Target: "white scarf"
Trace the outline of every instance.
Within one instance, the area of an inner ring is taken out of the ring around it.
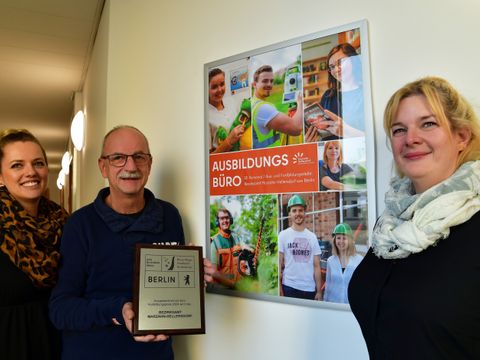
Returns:
[[[464,223],[480,210],[480,160],[465,163],[449,178],[420,194],[414,194],[411,180],[405,177],[392,179],[389,190],[385,196],[386,209],[377,222],[372,234],[372,248],[377,257],[388,259],[407,258],[410,254],[420,252],[437,243],[440,239],[448,237],[451,227]]]

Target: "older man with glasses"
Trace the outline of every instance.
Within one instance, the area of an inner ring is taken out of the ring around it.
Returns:
[[[151,170],[152,160],[147,139],[138,129],[130,126],[119,126],[108,132],[103,141],[102,152],[98,162],[102,176],[108,180],[110,186],[101,190],[94,202],[76,211],[70,218],[64,229],[61,247],[62,260],[58,283],[53,292],[50,302],[50,316],[55,326],[63,331],[63,346],[62,359],[173,359],[171,339],[164,335],[131,336],[132,322],[135,315],[132,308],[132,295],[134,248],[136,243],[170,243],[185,244],[181,218],[178,211],[172,204],[155,198],[153,193],[144,187]]]

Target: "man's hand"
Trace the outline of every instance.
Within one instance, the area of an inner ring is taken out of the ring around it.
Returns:
[[[303,113],[303,94],[300,90],[297,94],[296,100],[297,106],[297,111],[299,111]]]
[[[123,304],[122,313],[124,320],[125,325],[131,334],[133,330],[133,319],[135,315],[131,301]],[[169,336],[161,334],[157,335],[150,334],[152,335],[134,336],[135,341],[142,342],[155,342],[168,340]]]
[[[215,280],[213,280],[213,275],[216,271],[215,267],[211,262],[211,261],[206,258],[203,259],[204,269],[204,277],[205,285],[206,287],[207,283],[211,283]]]

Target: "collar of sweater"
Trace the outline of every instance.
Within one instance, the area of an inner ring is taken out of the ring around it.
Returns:
[[[164,213],[163,209],[158,201],[156,201],[154,194],[149,190],[144,188],[145,206],[139,217],[133,217],[118,213],[105,204],[105,198],[110,194],[110,190],[108,187],[100,190],[94,202],[94,207],[97,213],[111,230],[116,233],[126,231],[126,232],[145,231],[153,233],[159,233],[163,231],[164,225]]]

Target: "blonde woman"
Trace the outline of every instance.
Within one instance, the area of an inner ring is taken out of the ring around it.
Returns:
[[[324,143],[323,161],[320,161],[319,168],[320,187],[320,191],[333,190],[344,190],[344,185],[341,181],[342,176],[353,171],[353,169],[347,164],[343,164],[343,157],[341,141],[335,140]]]
[[[390,98],[384,114],[384,127],[390,142],[398,176],[393,178],[385,198],[385,210],[378,220],[372,235],[371,248],[350,281],[349,297],[351,308],[359,323],[372,359],[480,359],[480,265],[478,233],[480,218],[480,122],[471,105],[446,80],[435,77],[427,77],[405,85]]]
[[[356,268],[363,258],[356,251],[351,227],[346,223],[340,223],[333,229],[333,255],[328,258],[327,263],[327,270],[324,300],[329,302],[344,303],[348,303],[347,289],[351,278]]]

